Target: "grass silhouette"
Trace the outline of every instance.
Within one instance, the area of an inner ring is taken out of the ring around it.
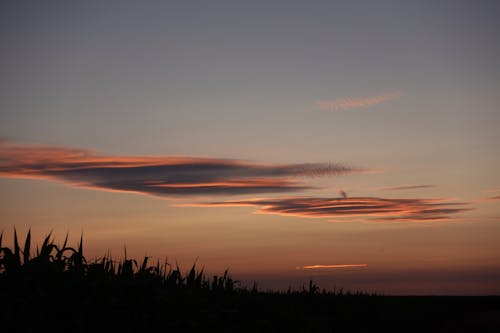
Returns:
[[[90,261],[84,257],[82,236],[76,247],[68,247],[68,235],[61,246],[55,244],[50,234],[45,237],[40,248],[32,253],[31,234],[29,230],[21,247],[15,229],[13,248],[3,247],[0,233],[0,327],[4,332],[64,331],[85,332],[106,331],[139,332],[159,328],[163,331],[214,332],[375,332],[399,331],[414,332],[428,331],[461,332],[473,330],[487,332],[496,325],[495,319],[487,317],[489,313],[500,314],[500,301],[498,297],[391,297],[371,295],[361,292],[323,291],[312,281],[301,289],[284,292],[260,291],[255,285],[249,290],[231,278],[227,270],[222,275],[208,276],[194,265],[184,274],[177,265],[173,266],[167,262],[150,264],[148,256],[139,261],[125,257],[117,262],[107,255]],[[462,321],[468,316],[486,313],[486,317],[467,323]]]

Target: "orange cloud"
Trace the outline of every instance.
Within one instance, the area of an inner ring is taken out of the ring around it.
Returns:
[[[354,169],[341,164],[321,163],[313,163],[278,165],[263,165],[228,159],[185,157],[133,156],[113,156],[99,155],[90,150],[42,145],[26,145],[9,143],[4,141],[0,143],[0,177],[9,178],[30,178],[62,181],[73,186],[111,191],[139,193],[160,196],[167,196],[233,194],[248,194],[298,191],[311,188],[286,178],[304,176],[323,176],[343,174],[356,171]]]
[[[403,94],[399,92],[393,92],[375,96],[360,98],[334,99],[336,100],[320,100],[315,103],[316,108],[323,110],[334,111],[340,111],[357,108],[364,108],[376,105],[393,100],[401,96]]]
[[[360,267],[366,267],[369,265],[367,264],[335,264],[331,265],[315,265],[303,266],[300,268],[308,270],[317,269],[336,269]]]
[[[291,197],[287,198],[253,199],[246,200],[221,202],[204,203],[208,206],[259,206],[258,213],[314,218],[359,217],[368,217],[378,221],[394,221],[398,222],[411,221],[415,222],[449,220],[451,215],[471,210],[465,207],[466,203],[458,202],[446,202],[441,199],[397,199],[370,197],[328,198],[300,197]]]

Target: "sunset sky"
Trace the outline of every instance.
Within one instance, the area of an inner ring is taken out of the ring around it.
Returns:
[[[93,1],[13,1],[0,3],[0,229],[11,243],[14,226],[22,236],[30,228],[37,243],[52,230],[57,242],[68,232],[75,245],[83,231],[87,257],[100,257],[108,251],[115,257],[122,258],[124,245],[129,255],[177,262],[187,270],[195,261],[211,273],[229,272],[244,283],[258,279],[262,288],[299,287],[311,278],[324,288],[338,287],[390,294],[500,294],[500,3],[496,1]]]

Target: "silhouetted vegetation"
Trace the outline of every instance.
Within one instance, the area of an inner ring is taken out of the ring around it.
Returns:
[[[80,332],[109,331],[141,332],[159,327],[161,331],[268,332],[321,332],[454,331],[493,331],[493,324],[500,313],[500,300],[496,297],[395,297],[375,296],[360,292],[328,291],[322,290],[312,281],[300,290],[281,292],[260,291],[255,287],[249,289],[242,287],[225,271],[222,275],[209,277],[194,265],[184,274],[177,265],[157,261],[151,265],[148,256],[139,262],[126,256],[120,261],[114,261],[109,255],[89,261],[84,255],[82,237],[76,247],[68,247],[68,236],[61,246],[55,244],[50,234],[43,240],[41,247],[32,253],[31,232],[28,232],[22,247],[14,230],[13,248],[3,247],[0,234],[0,327],[9,332],[30,332],[43,330]]]

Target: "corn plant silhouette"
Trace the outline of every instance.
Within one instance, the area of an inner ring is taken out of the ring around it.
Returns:
[[[323,291],[312,281],[301,289],[286,292],[258,290],[256,282],[250,290],[242,286],[240,282],[232,278],[227,269],[220,275],[207,275],[203,268],[199,269],[196,262],[185,272],[176,264],[156,260],[153,264],[147,255],[140,261],[128,257],[125,248],[125,256],[120,260],[114,260],[109,253],[91,260],[84,256],[83,234],[74,248],[70,246],[67,233],[62,245],[56,244],[51,232],[44,237],[41,245],[33,251],[31,229],[27,233],[23,244],[19,239],[17,232],[14,228],[13,247],[3,246],[3,233],[0,233],[0,324],[10,332],[32,332],[37,329],[56,331],[74,327],[76,331],[87,332],[104,331],[141,332],[163,325],[167,330],[177,330],[188,327],[187,331],[220,331],[222,320],[227,332],[238,331],[266,331],[266,327],[279,326],[288,332],[309,325],[305,318],[336,309],[331,303],[336,296],[348,296],[347,294]]]
[[[27,233],[22,251],[16,230],[14,229],[13,249],[2,246],[3,231],[0,235],[0,276],[2,280],[19,283],[28,281],[39,285],[44,282],[54,281],[63,279],[76,281],[81,280],[95,283],[110,280],[127,280],[139,283],[142,281],[153,282],[162,287],[193,290],[203,290],[217,292],[233,292],[238,282],[232,279],[227,270],[220,276],[214,275],[211,280],[205,273],[203,269],[198,270],[195,262],[189,271],[183,274],[178,265],[174,268],[166,261],[162,266],[159,260],[153,265],[148,265],[149,257],[145,256],[139,266],[137,260],[128,258],[125,251],[125,257],[120,261],[115,261],[108,255],[88,262],[83,253],[83,235],[76,248],[68,246],[68,234],[61,247],[55,244],[51,232],[45,237],[40,248],[36,248],[36,255],[31,254],[31,229]]]

